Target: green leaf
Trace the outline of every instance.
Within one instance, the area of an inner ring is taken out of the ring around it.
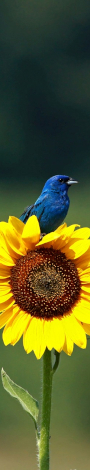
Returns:
[[[39,411],[39,405],[37,401],[25,390],[21,387],[14,383],[2,368],[1,373],[2,383],[4,388],[10,395],[18,400],[24,409],[24,410],[28,412],[34,421],[35,427],[37,427],[36,425],[38,417]]]

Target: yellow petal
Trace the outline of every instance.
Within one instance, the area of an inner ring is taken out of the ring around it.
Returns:
[[[67,245],[68,243],[71,238],[74,231],[74,229],[78,226],[75,224],[71,225],[70,227],[66,227],[66,229],[63,229],[63,230],[60,235],[59,239],[54,242],[53,248],[56,249],[63,249],[61,248],[66,247],[66,243]]]
[[[61,234],[61,237],[66,238],[69,240],[74,234],[75,232],[76,234],[75,229],[75,228],[79,226],[80,225],[74,224],[72,226],[71,224],[68,228],[67,226],[66,229],[65,228]]]
[[[8,307],[12,306],[13,304],[14,306],[15,301],[13,297],[13,295],[9,300],[5,300],[5,299],[4,297],[4,301],[1,302],[0,300],[0,312],[7,308]]]
[[[8,271],[8,273],[1,270],[1,266],[0,269],[0,282],[3,281],[7,281],[8,278],[8,282],[10,279],[10,275]],[[2,274],[1,275],[1,273],[2,273]],[[9,277],[7,277],[7,276],[8,276]]]
[[[75,227],[76,226],[71,226],[66,228],[57,239],[53,240],[53,242],[52,244],[54,249],[59,250],[59,249],[66,254],[67,258],[76,259],[79,257],[81,257],[82,253],[86,254],[85,253],[88,248],[90,244],[90,241],[88,240],[78,240],[72,238],[73,231],[73,227]]]
[[[12,336],[11,338],[12,325],[15,318],[19,313],[20,310],[19,307],[16,306],[16,307],[12,316],[8,322],[7,323],[3,331],[2,336],[4,344],[7,345],[11,343]]]
[[[8,223],[6,222],[2,222],[4,221],[0,222],[0,234],[3,233],[1,234],[6,234],[6,231]]]
[[[39,359],[42,357],[42,356],[44,352],[46,347],[44,333],[44,321],[45,320],[41,319],[32,318],[26,331],[24,334],[23,339],[23,344],[25,349],[27,353],[29,353],[33,350],[38,360]]]
[[[10,278],[8,277],[9,278],[0,279],[0,289],[2,285],[3,288],[4,286],[6,286],[4,287],[9,286]]]
[[[13,229],[16,230],[21,236],[24,227],[24,223],[19,219],[13,216],[9,216],[8,223],[12,225]]]
[[[83,291],[88,293],[89,295],[90,291],[90,284],[83,284],[82,287]]]
[[[1,248],[7,253],[8,253],[9,256],[10,254],[10,250],[9,250],[7,245],[7,241],[5,237],[4,233],[0,233],[0,251],[1,253]]]
[[[13,224],[9,223],[0,222],[0,246],[5,247],[3,248],[7,251],[10,251],[11,247],[16,248],[17,252],[19,248],[21,242],[23,246],[23,244],[20,231],[17,232],[14,227]],[[20,220],[19,222],[24,226],[24,225]],[[17,219],[16,219],[17,221],[19,220]]]
[[[65,223],[61,225],[55,230],[55,234],[56,233],[60,235],[67,227],[67,224]]]
[[[74,228],[78,225],[73,225],[69,227],[68,228],[66,224],[63,224],[63,226],[58,227],[58,229],[53,232],[50,233],[44,236],[42,240],[39,242],[37,246],[43,246],[47,245],[47,247],[53,246],[54,249],[60,249],[66,244],[64,243],[68,243],[69,237],[70,239],[72,232],[73,234]]]
[[[78,229],[72,234],[72,238],[75,238],[80,239],[78,238],[82,239],[86,239],[84,238],[88,239],[90,236],[90,228],[85,227],[83,228]]]
[[[82,283],[82,285],[85,284],[89,283],[90,286],[90,266],[88,269],[83,271],[80,275],[80,279]]]
[[[51,320],[45,321],[44,325],[45,337],[46,341],[46,345],[49,350],[52,350],[52,348],[59,352],[63,349],[64,342],[65,340],[65,336],[63,327],[63,323],[61,319],[59,321],[58,317],[57,319],[53,319]]]
[[[90,266],[88,266],[85,270],[84,268],[84,272],[81,268],[81,276],[83,276],[84,274],[84,278],[86,273],[86,275],[89,274],[90,274]],[[79,267],[78,270],[80,269]]]
[[[90,291],[88,292],[87,292],[83,289],[82,288],[81,294],[81,298],[83,298],[87,300],[87,302],[88,300],[90,305]]]
[[[7,230],[6,234],[8,247],[11,246],[9,247],[13,250],[13,254],[14,258],[16,257],[15,254],[21,255],[25,255],[26,253],[26,249],[23,241],[21,237],[21,235],[13,230],[13,228],[11,224],[8,224]]]
[[[21,310],[15,318],[12,324],[11,331],[11,344],[14,345],[17,343],[25,331],[28,325],[30,320],[29,319],[29,315],[22,311]]]
[[[56,250],[62,249],[62,247],[66,246],[66,245],[71,237],[72,234],[77,225],[76,224],[69,227],[68,228],[66,224],[65,223],[62,227],[61,225],[61,229],[60,231],[60,226],[54,233],[53,231],[50,235],[49,233],[49,237],[51,237],[52,243],[53,248]],[[43,241],[44,243],[44,238]]]
[[[66,237],[70,238],[72,235],[73,234],[77,232],[74,232],[76,227],[79,227],[79,225],[77,224],[70,225],[68,228],[66,223],[63,224],[63,225],[57,228],[55,232],[61,235],[61,237]]]
[[[4,285],[5,286],[0,285],[0,298],[1,296],[5,296],[10,293],[11,293],[11,289],[10,285],[7,284],[6,286]]]
[[[73,308],[73,312],[75,316],[79,321],[87,323],[90,323],[90,302],[87,300],[83,298],[81,298],[80,301],[78,301],[77,305]]]
[[[0,260],[1,262],[1,258],[7,259],[7,261],[9,260],[13,261],[14,260],[14,256],[13,258],[10,247],[8,247],[7,241],[2,233],[0,236]]]
[[[68,355],[71,356],[71,353],[72,355],[74,345],[72,340],[71,340],[67,334],[65,336],[65,342],[63,347],[63,351]]]
[[[89,325],[85,323],[83,323],[83,327],[86,334],[89,335],[90,335],[90,323]]]
[[[53,246],[54,239],[56,242],[56,239],[60,238],[58,232],[56,235],[56,232],[52,232],[48,234],[43,237],[41,241],[40,239],[40,241],[37,245],[37,247],[41,246],[45,247],[46,245],[49,249],[49,247]]]
[[[16,241],[17,239],[17,233],[15,238],[15,233],[13,238],[12,236],[12,240],[11,238],[11,232],[10,234],[10,238],[9,235],[9,230],[8,232],[8,236],[6,233],[6,240],[3,236],[2,234],[0,237],[0,253],[1,251],[1,247],[4,251],[4,257],[5,259],[7,253],[14,261],[18,259],[20,256],[21,255],[27,254],[26,253],[26,246],[25,248],[24,243],[21,238],[21,237],[19,238],[18,236],[18,244],[19,248],[18,249],[16,245],[14,242],[16,237]]]
[[[14,263],[15,265],[14,259],[11,258],[11,256],[8,256],[8,252],[7,254],[1,247],[0,252],[0,267],[2,265],[8,267],[14,266]]]
[[[77,268],[79,268],[83,270],[85,270],[89,267],[90,269],[90,247],[89,247],[86,252],[81,255],[83,256],[80,256],[80,257],[76,259],[76,264]],[[87,240],[84,242],[87,243]],[[88,241],[89,243],[89,240]]]
[[[3,301],[4,301],[4,302],[8,300],[13,297],[12,292],[9,292],[5,294],[5,292],[0,292],[0,306]]]
[[[76,259],[80,257],[87,252],[88,249],[90,245],[90,241],[88,240],[82,240],[76,241],[76,242],[72,244],[72,239],[71,239],[68,244],[64,247],[63,246],[62,251],[66,254],[67,258],[72,259]]]
[[[12,307],[7,308],[4,312],[0,314],[0,329],[6,324],[7,324],[8,321],[13,315],[14,314],[16,313],[15,307],[13,304]]]
[[[2,222],[0,224],[0,246],[4,247],[4,249],[8,252],[10,252],[15,258],[15,254],[16,252],[16,258],[18,253],[22,255],[26,253],[26,249],[23,241],[22,240],[21,236],[23,229],[24,225],[23,222],[18,219],[14,217],[10,217],[8,223]],[[3,243],[2,238],[4,238],[5,239]]]
[[[8,244],[8,236],[10,232],[10,227],[9,225],[5,223],[4,226],[4,231],[3,228],[2,224],[1,222],[2,229],[3,231],[0,231],[0,254],[2,254],[2,255],[5,259],[7,254],[7,260],[8,258],[8,257],[14,259],[15,257],[15,252],[14,254],[10,245],[10,239]],[[12,231],[12,226],[11,229]]]
[[[65,323],[65,327],[67,334],[75,344],[81,348],[86,348],[87,341],[86,340],[86,336],[83,328],[79,321],[71,314],[69,317],[69,315],[64,318]]]
[[[6,266],[0,264],[0,279],[3,279],[10,278],[10,267],[6,267]]]
[[[38,243],[38,242],[40,238],[40,228],[38,220],[35,215],[34,215],[30,217],[24,226],[22,234],[22,239],[30,244],[34,244]]]

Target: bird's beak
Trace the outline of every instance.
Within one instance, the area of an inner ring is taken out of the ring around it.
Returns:
[[[74,178],[69,178],[69,181],[68,179],[67,183],[69,186],[75,183],[77,183],[79,182],[73,179]]]

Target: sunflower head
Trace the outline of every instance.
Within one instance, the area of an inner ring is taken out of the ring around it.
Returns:
[[[3,335],[3,340],[5,345],[10,344],[14,345],[20,338],[23,334],[23,344],[27,353],[33,350],[38,358],[42,356],[46,348],[50,350],[53,348],[59,352],[63,349],[67,354],[71,355],[74,343],[82,348],[86,348],[86,333],[90,334],[90,239],[90,229],[86,228],[82,229],[75,225],[69,227],[65,224],[61,226],[55,231],[41,238],[40,229],[38,221],[36,217],[32,216],[25,225],[18,219],[14,217],[9,217],[8,223],[0,222],[0,309],[2,312],[0,316],[0,329],[4,326]]]

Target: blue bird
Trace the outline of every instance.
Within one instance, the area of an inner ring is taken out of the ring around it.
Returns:
[[[68,195],[68,190],[70,186],[74,183],[78,182],[68,176],[62,175],[56,175],[47,180],[39,197],[33,205],[27,207],[23,213],[20,218],[24,223],[25,224],[30,216],[35,215],[37,216],[40,225],[41,233],[48,233],[55,230],[62,223],[66,216],[69,208],[70,201]]]

